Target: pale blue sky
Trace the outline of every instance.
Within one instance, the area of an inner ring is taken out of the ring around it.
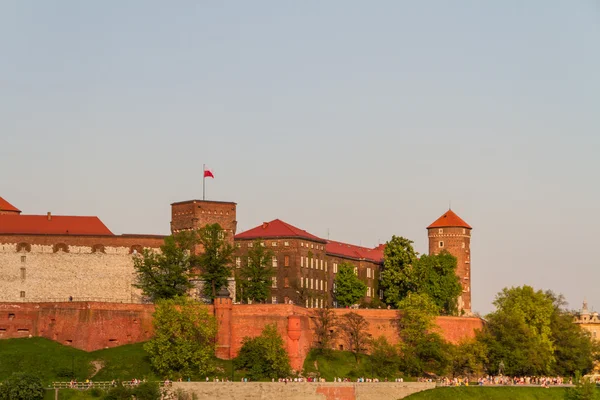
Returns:
[[[597,256],[600,222],[600,2],[596,1],[304,1],[49,1],[0,1],[0,195],[27,213],[98,215],[115,233],[168,233],[171,202],[202,197],[201,172],[203,162],[214,169],[216,179],[208,182],[207,198],[237,202],[239,227],[244,230],[277,217],[323,237],[352,243],[373,246],[397,234],[413,239],[418,252],[427,252],[426,227],[449,206],[474,227],[472,247],[473,308],[488,313],[495,294],[505,286],[528,284],[565,294],[572,307],[579,307],[584,297],[600,310],[600,263]]]

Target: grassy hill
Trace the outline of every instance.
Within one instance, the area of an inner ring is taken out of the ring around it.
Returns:
[[[98,381],[145,379],[151,381],[164,379],[166,377],[158,377],[151,369],[149,360],[142,343],[127,345],[90,352],[80,350],[43,338],[25,338],[0,340],[0,381],[4,380],[14,372],[25,372],[34,374],[40,377],[45,384],[57,381],[68,381],[73,377],[79,381],[84,381],[89,378]],[[218,377],[231,376],[232,361],[216,360],[217,373]],[[244,374],[236,370],[235,379],[241,378]],[[204,376],[191,376],[193,380],[205,379]]]
[[[411,400],[563,400],[567,389],[561,388],[521,387],[488,387],[470,386],[468,387],[444,387],[417,393],[407,397],[404,399]]]

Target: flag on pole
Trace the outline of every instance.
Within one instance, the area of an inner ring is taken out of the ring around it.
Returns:
[[[213,178],[214,178],[214,176],[211,170],[207,169],[205,169],[204,172],[204,178],[208,177]]]

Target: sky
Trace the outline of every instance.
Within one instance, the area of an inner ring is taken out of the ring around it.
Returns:
[[[417,252],[427,253],[427,226],[450,207],[473,227],[471,251],[473,309],[484,314],[493,310],[492,301],[503,287],[527,285],[564,294],[571,308],[579,308],[586,297],[592,309],[600,310],[600,260],[592,251],[599,248],[600,206],[600,2],[544,0],[488,2],[474,1],[212,1],[172,1],[133,0],[106,2],[5,0],[0,3],[0,195],[28,214],[98,215],[114,233],[169,234],[170,203],[202,197],[202,165],[212,168],[216,179],[206,181],[206,199],[237,202],[238,233],[277,217],[321,237],[373,247],[397,235],[412,239]]]

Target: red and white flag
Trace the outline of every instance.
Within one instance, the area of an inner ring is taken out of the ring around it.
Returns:
[[[214,176],[211,170],[205,168],[204,171],[204,178],[208,177],[213,178],[214,178]]]

